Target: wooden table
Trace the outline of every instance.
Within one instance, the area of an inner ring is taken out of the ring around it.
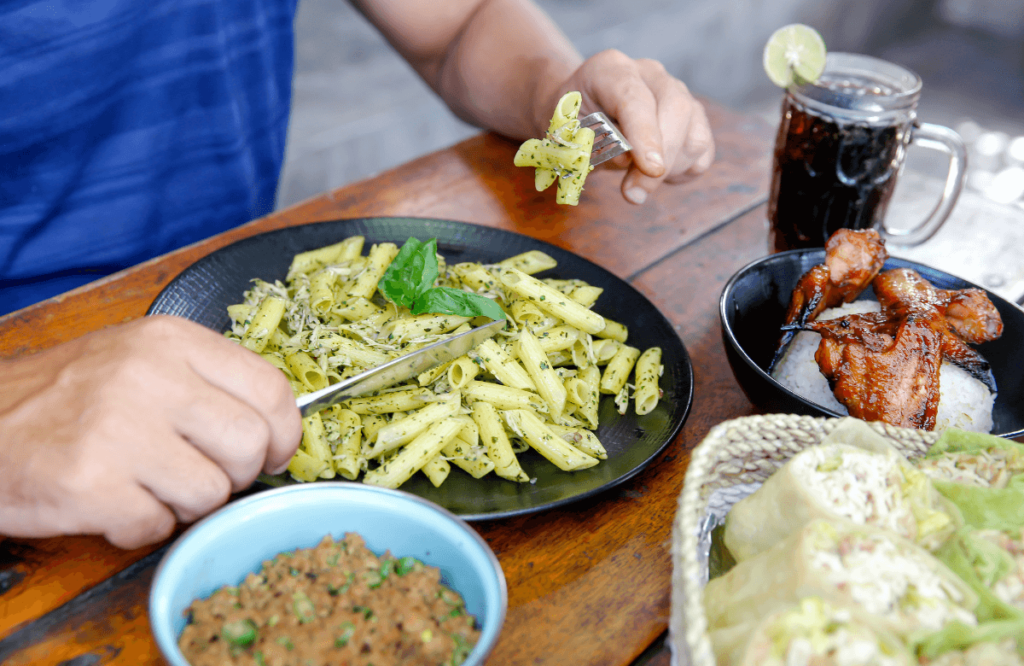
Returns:
[[[368,216],[420,216],[464,221],[523,233],[568,249],[609,269],[644,293],[674,324],[691,357],[695,375],[695,401],[681,434],[640,475],[596,498],[534,515],[472,524],[496,552],[508,581],[508,616],[490,664],[598,664],[669,663],[662,639],[669,619],[671,527],[691,449],[719,422],[756,412],[734,379],[724,352],[717,311],[718,298],[726,280],[743,265],[767,252],[766,198],[773,128],[756,119],[739,116],[709,101],[708,110],[717,143],[717,160],[708,173],[690,184],[662,188],[641,208],[625,202],[618,191],[622,173],[600,168],[590,176],[579,207],[556,206],[553,191],[535,193],[532,172],[512,166],[515,144],[486,133],[365,181],[348,186],[0,319],[0,358],[30,354],[98,329],[142,316],[160,289],[189,264],[211,251],[252,234],[296,224]],[[77,666],[162,664],[149,629],[146,609],[149,582],[167,543],[132,551],[121,551],[95,536],[35,540],[9,539],[0,542],[0,663]]]

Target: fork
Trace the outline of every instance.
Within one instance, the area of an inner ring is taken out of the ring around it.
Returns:
[[[600,164],[632,149],[632,147],[621,132],[603,112],[595,112],[579,118],[580,126],[594,129],[595,137],[590,162],[592,166]]]

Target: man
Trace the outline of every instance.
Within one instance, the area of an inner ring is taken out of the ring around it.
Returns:
[[[17,308],[268,213],[281,166],[290,92],[294,0],[155,0],[149,3],[109,0],[73,10],[26,0],[0,8],[0,312]],[[154,317],[97,332],[41,354],[0,364],[0,535],[37,536],[70,533],[103,533],[113,544],[132,548],[167,537],[178,521],[189,522],[223,504],[231,493],[249,485],[260,471],[280,472],[301,438],[301,424],[288,383],[275,368],[209,330],[175,318]],[[586,110],[603,110],[616,120],[633,145],[622,185],[624,197],[638,205],[663,182],[680,182],[704,172],[713,160],[714,144],[702,106],[661,65],[607,50],[584,61],[548,17],[528,0],[358,0],[353,2],[461,119],[517,139],[542,136],[558,98],[570,89],[582,92]]]

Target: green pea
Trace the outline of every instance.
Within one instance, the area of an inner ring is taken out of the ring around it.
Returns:
[[[376,570],[363,572],[361,575],[366,582],[369,588],[375,589],[380,587],[383,581],[383,577],[380,571]]]
[[[473,647],[462,635],[455,633],[450,635],[456,645],[450,663],[453,666],[458,666],[464,662],[472,651]]]
[[[354,573],[348,572],[346,575],[347,579],[345,583],[337,587],[331,584],[327,586],[328,591],[331,596],[337,596],[346,592],[347,592],[354,580]]]
[[[405,556],[398,560],[395,566],[395,573],[400,576],[403,576],[412,571],[416,568],[416,566],[421,564],[416,558],[409,556]]]
[[[305,593],[301,591],[297,591],[293,593],[293,609],[300,622],[304,624],[314,620],[316,614],[314,605]]]
[[[222,627],[221,634],[226,641],[232,645],[241,646],[246,646],[251,644],[255,639],[257,635],[257,628],[254,622],[250,618],[226,623]]]
[[[335,647],[345,647],[351,639],[355,631],[355,627],[353,623],[349,622],[345,622],[340,625],[341,634],[335,639]]]

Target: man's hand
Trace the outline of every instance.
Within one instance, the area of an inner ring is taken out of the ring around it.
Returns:
[[[618,51],[606,50],[587,59],[555,93],[545,106],[534,111],[542,120],[549,117],[561,95],[576,89],[583,95],[583,106],[580,115],[599,110],[605,112],[619,127],[632,145],[632,150],[610,162],[629,168],[622,182],[622,192],[626,199],[640,205],[662,182],[673,183],[685,182],[705,172],[714,160],[715,148],[711,130],[703,107],[691,94],[683,82],[670,75],[659,62],[645,59],[635,60]]]
[[[0,534],[28,537],[98,533],[118,547],[133,548],[164,539],[172,533],[177,521],[191,522],[223,504],[232,492],[248,487],[261,470],[277,474],[287,465],[301,438],[301,419],[289,384],[281,372],[251,352],[198,325],[176,317],[155,316],[97,332],[30,357],[0,362]]]
[[[631,58],[616,50],[602,51],[585,61],[550,17],[530,0],[352,0],[460,118],[518,140],[543,137],[558,100],[568,91],[580,91],[584,99],[580,115],[603,110],[623,131],[634,150],[608,163],[629,167],[622,184],[623,195],[632,203],[641,204],[663,182],[680,183],[707,171],[714,158],[714,140],[702,105],[696,101],[682,82],[669,74],[658,61]]]

